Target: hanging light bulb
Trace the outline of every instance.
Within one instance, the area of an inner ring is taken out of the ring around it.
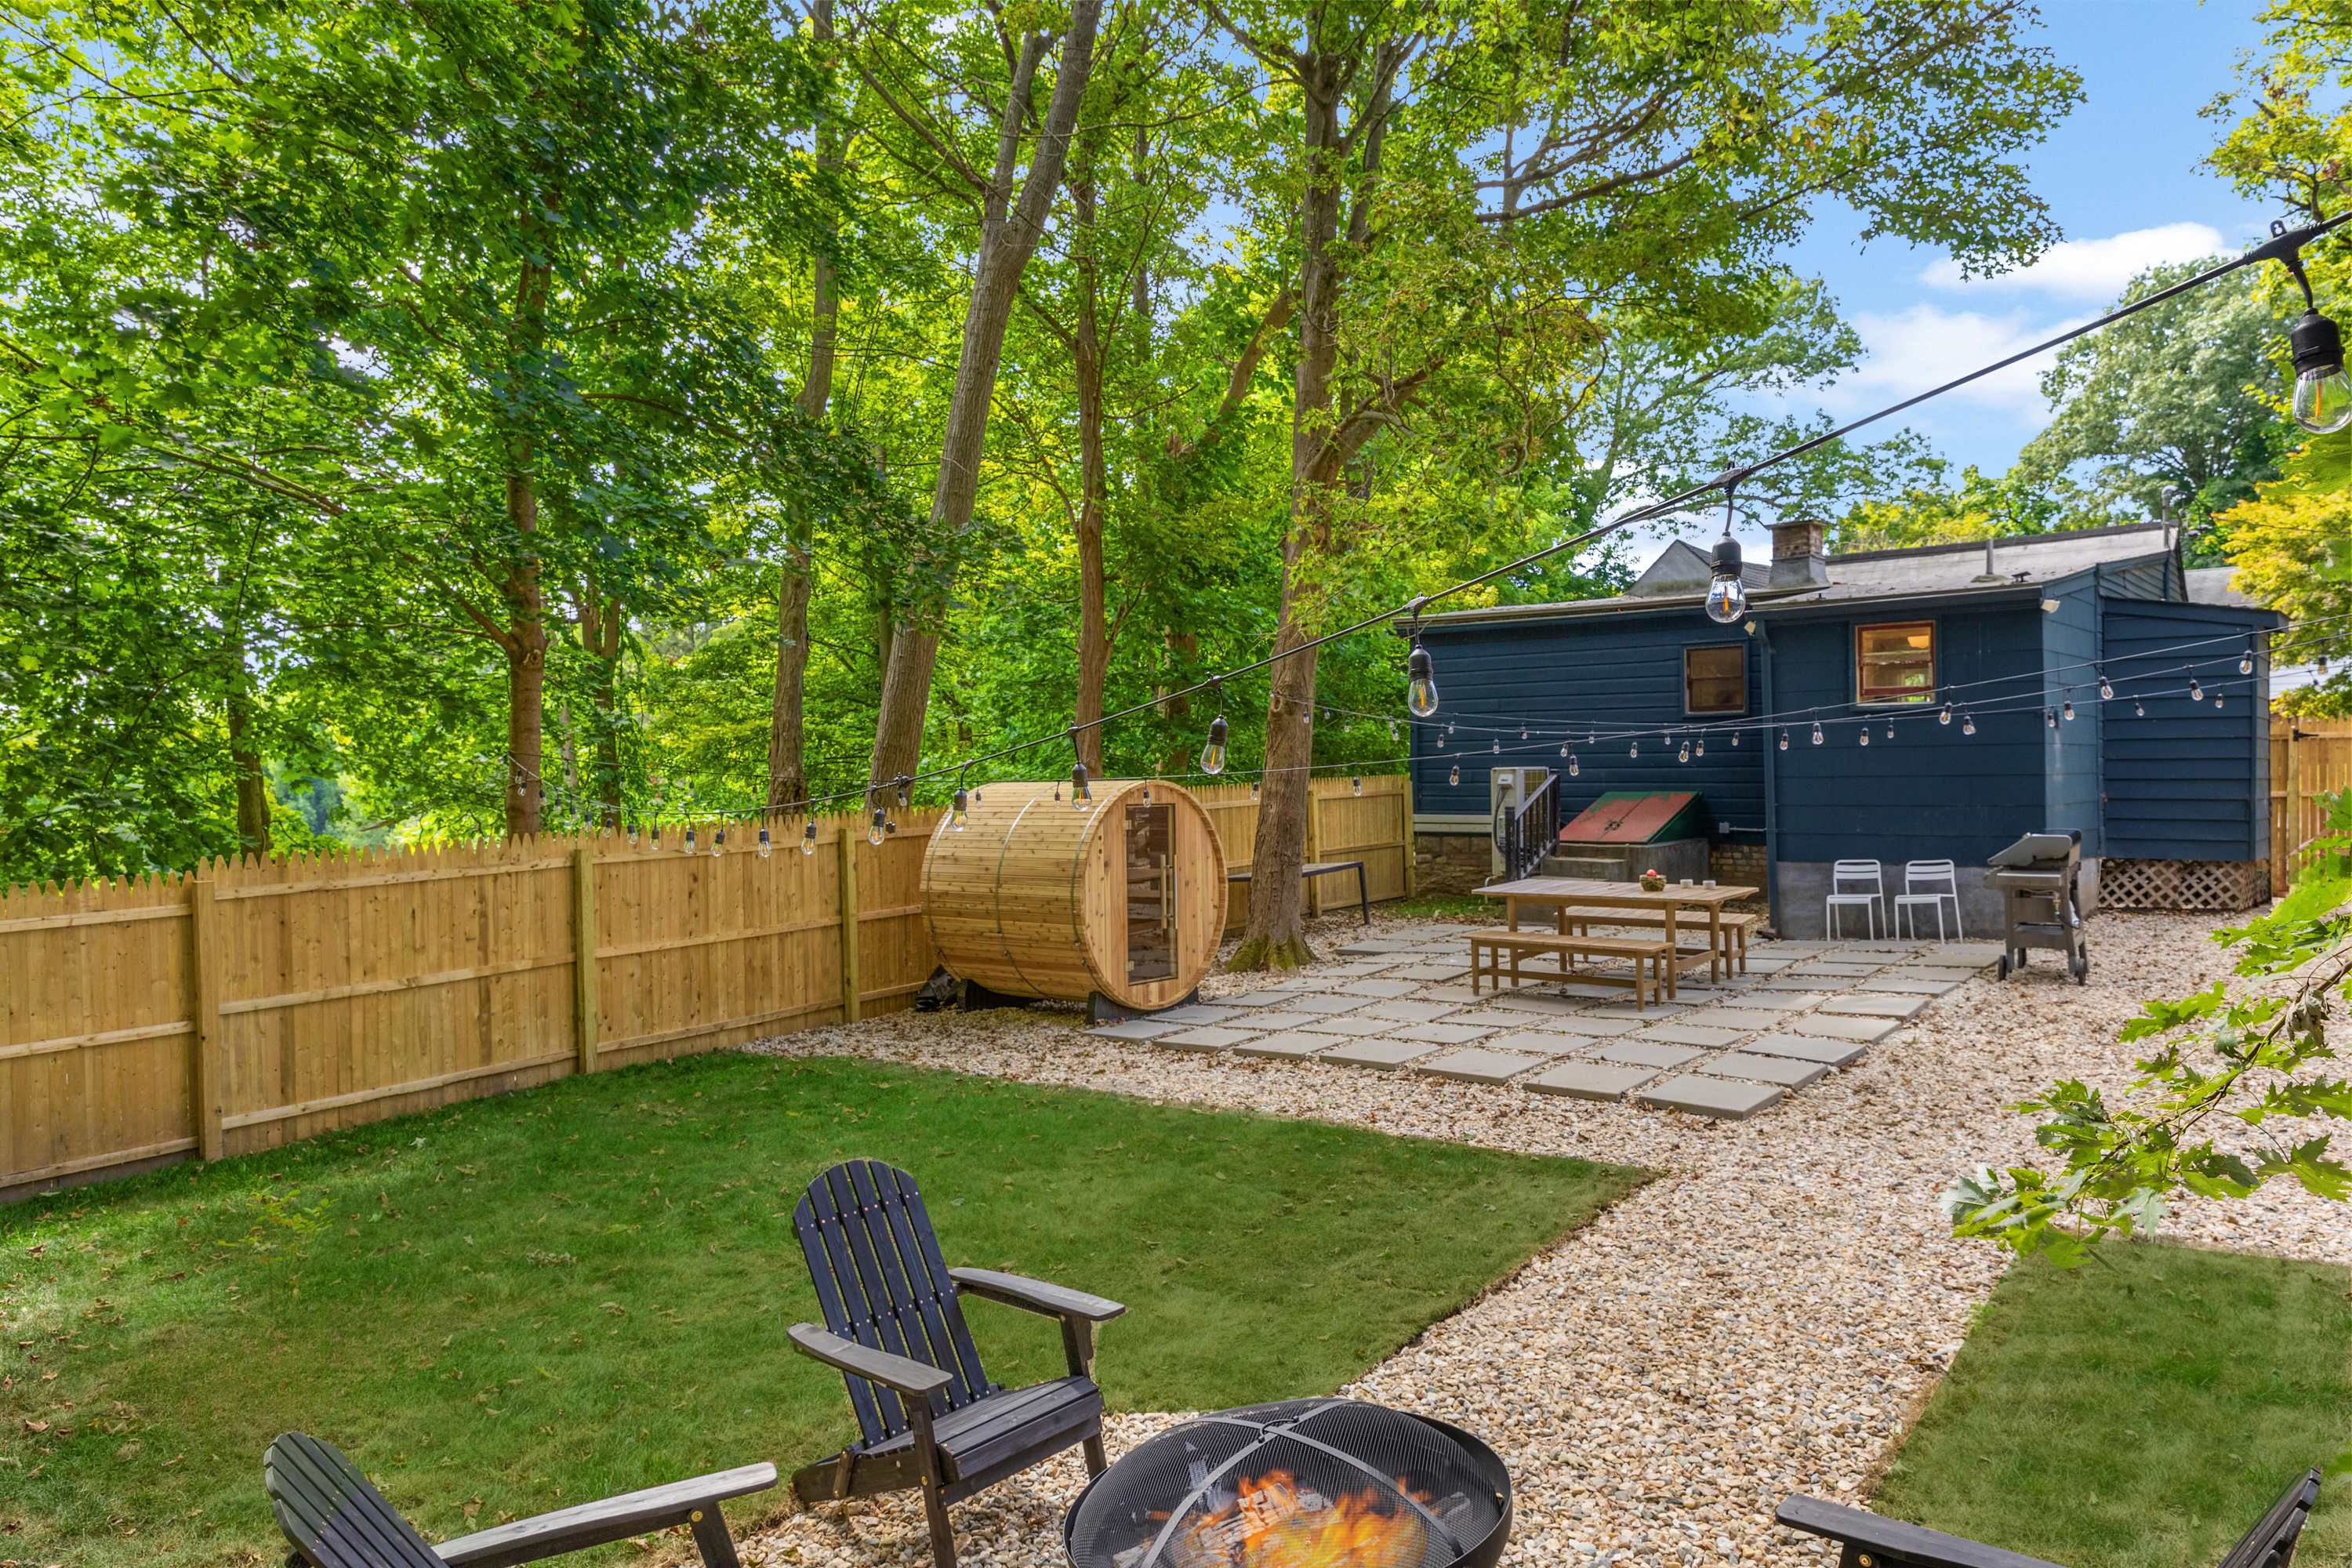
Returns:
[[[1825,742],[1821,723],[1817,721],[1812,723],[1811,730],[1811,743],[1816,746],[1822,745]]]
[[[2098,670],[2098,687],[2102,700],[2113,700],[2115,693],[2112,684],[2102,669]]]
[[[1445,744],[1445,735],[1441,731],[1434,739],[1433,749],[1443,752]]]
[[[1518,732],[1518,739],[1522,742],[1528,741],[1530,737],[1530,732],[1528,727],[1523,724]]]
[[[1260,788],[1258,780],[1253,779],[1250,784],[1251,798],[1255,800],[1258,799]]]
[[[1777,748],[1783,752],[1789,750],[1789,739],[1785,728],[1779,732],[1777,742]]]
[[[1937,720],[1939,726],[1948,727],[1952,719],[1952,708],[1948,702],[1940,710]]]
[[[634,849],[638,846],[640,836],[639,827],[633,822],[626,827],[625,834],[626,843],[629,847]]]
[[[2189,689],[2189,700],[2193,702],[2202,701],[2203,697],[2201,683],[2192,671]]]
[[[764,860],[772,858],[773,847],[770,829],[763,825],[758,831],[757,843],[757,857]]]
[[[1704,758],[1705,743],[1703,736],[1696,740],[1694,743],[1694,755],[1700,758]]]
[[[2145,710],[2143,702],[2136,699],[2134,708],[2135,717],[2145,717]]]
[[[1962,723],[1962,731],[1964,735],[1972,736],[1976,733],[1976,726],[1971,713],[1964,713]]]
[[[1570,777],[1578,776],[1580,772],[1580,759],[1574,754],[1570,752],[1568,757],[1568,772]]]
[[[899,808],[904,809],[909,805],[909,788],[911,780],[908,775],[900,774],[895,780],[897,803]]]
[[[2074,706],[2069,698],[2063,704],[2062,710],[2062,718],[2067,721],[2073,721],[2075,717]]]
[[[1494,754],[1500,754],[1499,737],[1496,737],[1490,743],[1490,752]]]
[[[966,831],[968,816],[968,792],[961,781],[951,798],[950,819],[950,830],[956,832]]]
[[[2249,633],[2247,647],[2239,662],[2238,667],[2240,675],[2252,675],[2253,668],[2253,651],[2254,646],[2252,634]]]
[[[1075,809],[1085,811],[1090,803],[1091,796],[1087,768],[1083,763],[1076,763],[1073,767],[1071,775],[1072,792],[1072,803]]]
[[[686,830],[683,843],[682,851],[685,855],[691,856],[697,852],[697,840],[696,830],[689,826]]]
[[[660,830],[657,825],[648,827],[648,847],[657,850],[660,847]]]
[[[1438,710],[1439,692],[1433,678],[1433,662],[1416,633],[1408,656],[1408,710],[1416,718],[1427,718]]]
[[[1866,722],[1859,728],[1858,742],[1860,746],[1866,747],[1872,742],[1869,730]]]
[[[711,855],[714,858],[722,857],[725,851],[725,831],[722,827],[714,830],[711,850]]]
[[[1142,787],[1141,794],[1141,804],[1148,807],[1151,801],[1151,792],[1150,784],[1146,783]]]
[[[1891,718],[1886,721],[1884,738],[1892,741],[1895,737],[1895,728],[1893,720]]]
[[[1448,720],[1444,731],[1445,735],[1450,736],[1455,733],[1456,728],[1455,722]]]
[[[1734,488],[1727,485],[1724,533],[1713,547],[1711,558],[1711,581],[1705,603],[1705,611],[1709,619],[1719,625],[1731,625],[1743,619],[1748,612],[1740,547],[1731,532],[1734,520]]]
[[[1351,791],[1354,795],[1360,796],[1363,791],[1363,782],[1360,774],[1351,776]]]
[[[1690,744],[1686,740],[1682,745],[1679,751],[1677,760],[1682,763],[1686,763],[1690,762],[1692,757],[1692,750]]]
[[[1450,785],[1459,785],[1461,772],[1458,763],[1450,769],[1448,782]]]
[[[1570,748],[1569,742],[1564,741],[1561,744],[1559,750],[1559,755],[1564,759],[1570,755]]]
[[[2045,726],[2053,730],[2057,727],[2058,721],[2056,710],[2045,705]]]
[[[887,819],[884,808],[875,807],[872,813],[867,837],[870,844],[877,847],[883,845],[887,833]]]
[[[2346,377],[2341,336],[2335,322],[2314,309],[2307,309],[2289,329],[2291,357],[2297,375],[2292,401],[2293,418],[2305,430],[2317,435],[2331,434],[2352,423],[2352,378]]]
[[[804,857],[814,856],[816,847],[817,837],[817,828],[813,819],[806,823],[801,843],[801,851]]]
[[[1741,745],[1741,731],[1736,728],[1731,731],[1730,743],[1736,749]]]
[[[1396,722],[1391,719],[1388,723],[1388,737],[1391,742],[1394,742],[1399,739]]]
[[[1224,717],[1221,714],[1212,720],[1203,746],[1198,759],[1201,772],[1213,776],[1222,773],[1226,764],[1228,725]]]
[[[1629,758],[1638,758],[1638,740],[1630,741],[1628,754]]]
[[[2213,706],[2218,710],[2223,709],[2225,702],[2225,692],[2216,690],[2213,700]]]
[[[1597,744],[1597,731],[1589,731],[1585,744],[1589,747]]]

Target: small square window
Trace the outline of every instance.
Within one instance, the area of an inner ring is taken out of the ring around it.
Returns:
[[[1746,712],[1745,645],[1727,644],[1686,647],[1684,652],[1685,713],[1690,714],[1738,714]]]
[[[1855,631],[1856,703],[1864,704],[1913,704],[1932,701],[1936,691],[1935,625],[1930,621],[1858,626]]]

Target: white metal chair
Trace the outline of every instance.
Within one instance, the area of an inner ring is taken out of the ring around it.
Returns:
[[[1825,900],[1825,933],[1833,938],[1839,934],[1838,911],[1844,907],[1860,907],[1865,911],[1868,936],[1876,939],[1885,910],[1881,866],[1876,859],[1840,859],[1833,862],[1832,888]],[[1868,888],[1867,891],[1847,891],[1847,884]]]
[[[1955,862],[1948,858],[1906,861],[1905,871],[1905,891],[1895,899],[1895,934],[1900,935],[1906,912],[1910,914],[1910,934],[1916,939],[1919,933],[1918,912],[1922,907],[1932,908],[1937,916],[1938,942],[1946,941],[1943,912],[1946,900],[1951,904],[1954,938],[1966,938],[1961,921]]]

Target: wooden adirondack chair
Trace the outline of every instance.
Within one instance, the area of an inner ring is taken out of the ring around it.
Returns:
[[[1793,1495],[1784,1500],[1775,1515],[1780,1524],[1841,1542],[1841,1568],[2058,1568],[2044,1561],[1807,1496]],[[2302,1529],[2316,1501],[2321,1476],[2316,1468],[2295,1479],[2222,1560],[2220,1568],[2289,1568]]]
[[[955,1568],[955,1547],[945,1508],[1077,1443],[1092,1474],[1104,1470],[1100,1392],[1090,1377],[1094,1325],[1124,1313],[1120,1302],[993,1270],[947,1268],[916,1182],[907,1173],[874,1161],[852,1161],[828,1170],[811,1184],[793,1214],[825,1324],[795,1323],[788,1331],[798,1350],[842,1373],[861,1428],[862,1440],[793,1475],[794,1492],[807,1503],[920,1488],[936,1568]],[[964,1293],[1055,1318],[1061,1323],[1068,1375],[1010,1391],[988,1379],[960,1307]]]
[[[289,1568],[507,1568],[680,1524],[688,1525],[707,1568],[740,1568],[718,1505],[721,1500],[766,1489],[778,1479],[774,1466],[761,1462],[500,1525],[432,1547],[381,1495],[340,1450],[299,1430],[278,1436],[264,1455],[265,1484],[281,1530],[293,1547]]]

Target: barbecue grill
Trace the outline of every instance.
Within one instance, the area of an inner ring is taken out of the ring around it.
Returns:
[[[1065,1518],[1065,1544],[1073,1568],[1490,1568],[1501,1556],[1511,1525],[1510,1477],[1493,1449],[1465,1431],[1433,1418],[1339,1398],[1308,1398],[1222,1412],[1187,1421],[1135,1448],[1088,1484]]]
[[[1987,886],[2003,894],[2004,951],[1998,967],[2002,979],[2026,966],[2029,949],[2043,949],[2064,952],[2069,971],[2079,985],[2086,980],[2089,963],[2079,896],[2081,832],[2063,833],[2030,833],[1990,858]]]

